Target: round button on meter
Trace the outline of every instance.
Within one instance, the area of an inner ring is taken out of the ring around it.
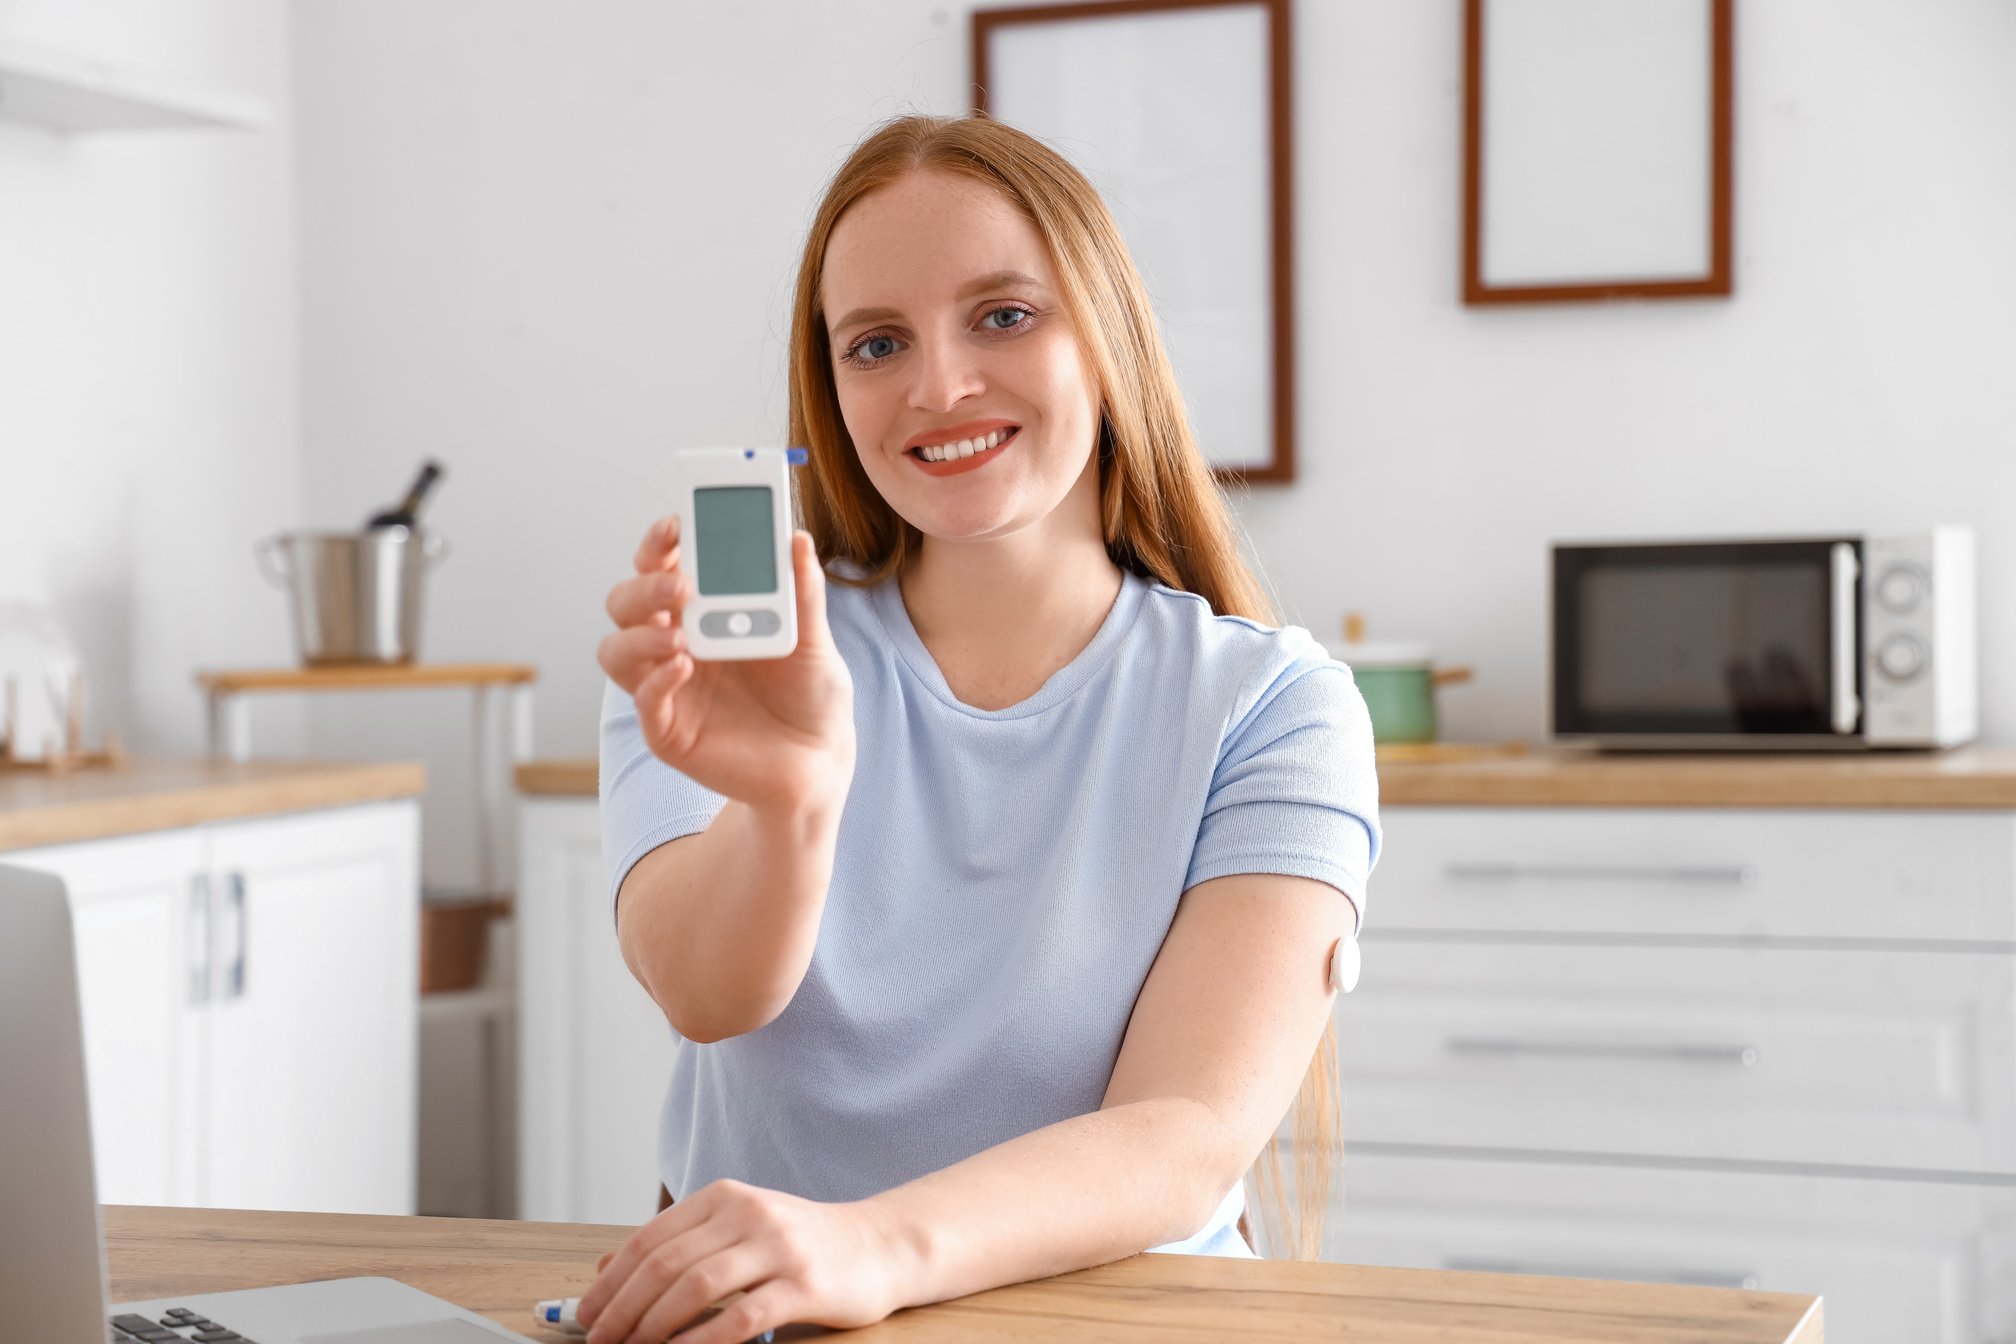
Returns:
[[[736,611],[729,615],[727,621],[727,628],[730,635],[736,637],[746,637],[752,629],[752,619],[748,612],[742,611]]]

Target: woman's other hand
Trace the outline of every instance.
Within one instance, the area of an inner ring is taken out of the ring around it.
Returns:
[[[872,1324],[903,1305],[900,1243],[866,1203],[823,1203],[723,1179],[678,1202],[639,1229],[618,1252],[603,1258],[597,1280],[582,1297],[576,1315],[588,1329],[588,1344],[617,1344],[632,1339],[662,1341],[726,1296],[741,1293],[707,1321],[676,1337],[680,1344],[738,1344],[782,1325],[800,1322],[847,1328]]]
[[[845,794],[855,756],[851,677],[834,644],[826,615],[825,580],[808,533],[794,531],[791,550],[796,592],[798,644],[783,658],[742,661],[695,660],[680,623],[694,586],[681,564],[677,516],[655,523],[635,553],[635,574],[611,588],[606,610],[619,629],[604,638],[597,652],[601,667],[636,703],[642,736],[655,755],[708,789],[761,809],[796,809]]]

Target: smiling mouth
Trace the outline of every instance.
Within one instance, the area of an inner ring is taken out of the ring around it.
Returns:
[[[996,449],[1013,438],[1020,431],[1018,426],[994,431],[973,438],[908,450],[909,454],[928,462],[950,461],[970,457]]]

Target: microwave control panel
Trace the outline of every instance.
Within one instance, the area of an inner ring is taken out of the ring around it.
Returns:
[[[1948,746],[1971,739],[1976,733],[1973,550],[1971,534],[1964,529],[1941,527],[1918,533],[1867,537],[1861,559],[1864,737],[1872,746]]]

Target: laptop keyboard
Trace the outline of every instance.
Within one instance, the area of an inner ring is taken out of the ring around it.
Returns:
[[[257,1344],[251,1340],[198,1313],[185,1308],[171,1308],[156,1318],[129,1313],[110,1317],[108,1344],[190,1344]]]

